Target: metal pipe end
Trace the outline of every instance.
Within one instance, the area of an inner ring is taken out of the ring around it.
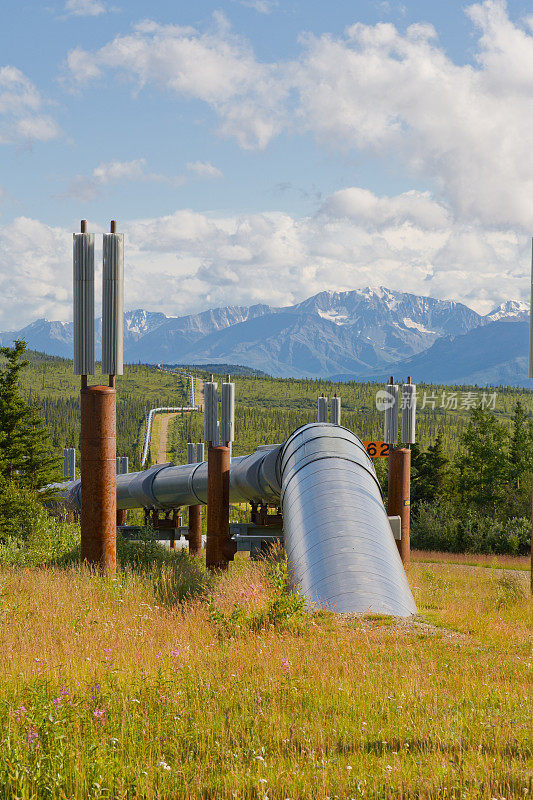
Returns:
[[[111,220],[110,225],[110,232],[114,234],[117,232],[117,224],[116,220]]]
[[[81,233],[86,233],[87,231],[87,220],[83,219],[80,223],[80,229]]]

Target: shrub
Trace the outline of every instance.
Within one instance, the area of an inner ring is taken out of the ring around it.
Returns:
[[[520,517],[509,519],[504,521],[480,515],[470,509],[464,512],[450,501],[440,501],[432,504],[422,503],[413,519],[411,533],[411,542],[413,547],[424,550],[433,550],[490,554],[505,554],[516,555],[525,554],[529,551],[531,530],[531,523],[529,519]]]
[[[1,482],[0,487],[0,564],[17,566],[37,566],[74,558],[79,556],[79,529],[77,525],[57,521],[48,514],[35,491],[22,487],[10,482]]]

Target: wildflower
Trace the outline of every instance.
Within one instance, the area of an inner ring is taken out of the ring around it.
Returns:
[[[14,714],[16,721],[22,721],[27,712],[26,708],[23,706],[21,706],[15,710]]]
[[[104,659],[109,662],[110,661],[112,660],[111,648],[104,648],[103,653],[104,651]]]
[[[93,712],[93,716],[99,721],[103,721],[104,718],[106,713],[104,709],[98,708],[96,708]]]
[[[26,741],[28,744],[32,744],[36,743],[39,737],[39,736],[36,730],[31,727],[28,730],[28,732],[26,737]]]
[[[163,769],[167,771],[171,771],[171,767],[163,760],[159,762],[158,766],[162,767]]]
[[[283,669],[288,672],[290,671],[292,665],[291,661],[284,657],[283,657],[281,662],[282,664]]]
[[[174,658],[178,658],[180,654],[178,647],[170,652],[170,655]]]
[[[57,697],[52,700],[54,707],[58,708],[61,704],[62,697]]]

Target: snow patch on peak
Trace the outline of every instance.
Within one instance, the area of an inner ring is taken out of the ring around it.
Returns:
[[[347,314],[343,314],[335,313],[335,310],[324,311],[320,309],[317,309],[318,313],[321,318],[329,320],[340,325],[349,323],[349,319]]]
[[[405,317],[403,320],[403,324],[408,328],[415,329],[422,333],[429,334],[437,335],[437,333],[428,329],[421,324],[416,322],[409,317]]]

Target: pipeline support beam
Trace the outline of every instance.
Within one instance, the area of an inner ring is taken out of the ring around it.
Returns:
[[[388,510],[389,516],[399,515],[401,519],[401,540],[397,543],[403,565],[407,567],[410,563],[410,483],[411,451],[406,448],[392,448],[389,455]]]
[[[81,456],[81,560],[89,565],[111,573],[116,573],[116,533],[117,515],[116,468],[116,392],[114,388],[103,386],[92,386],[81,389],[81,434],[80,438]]]
[[[227,569],[229,561],[233,559],[232,544],[229,532],[230,461],[230,451],[228,446],[211,446],[208,452],[207,526],[206,561],[208,569]]]

